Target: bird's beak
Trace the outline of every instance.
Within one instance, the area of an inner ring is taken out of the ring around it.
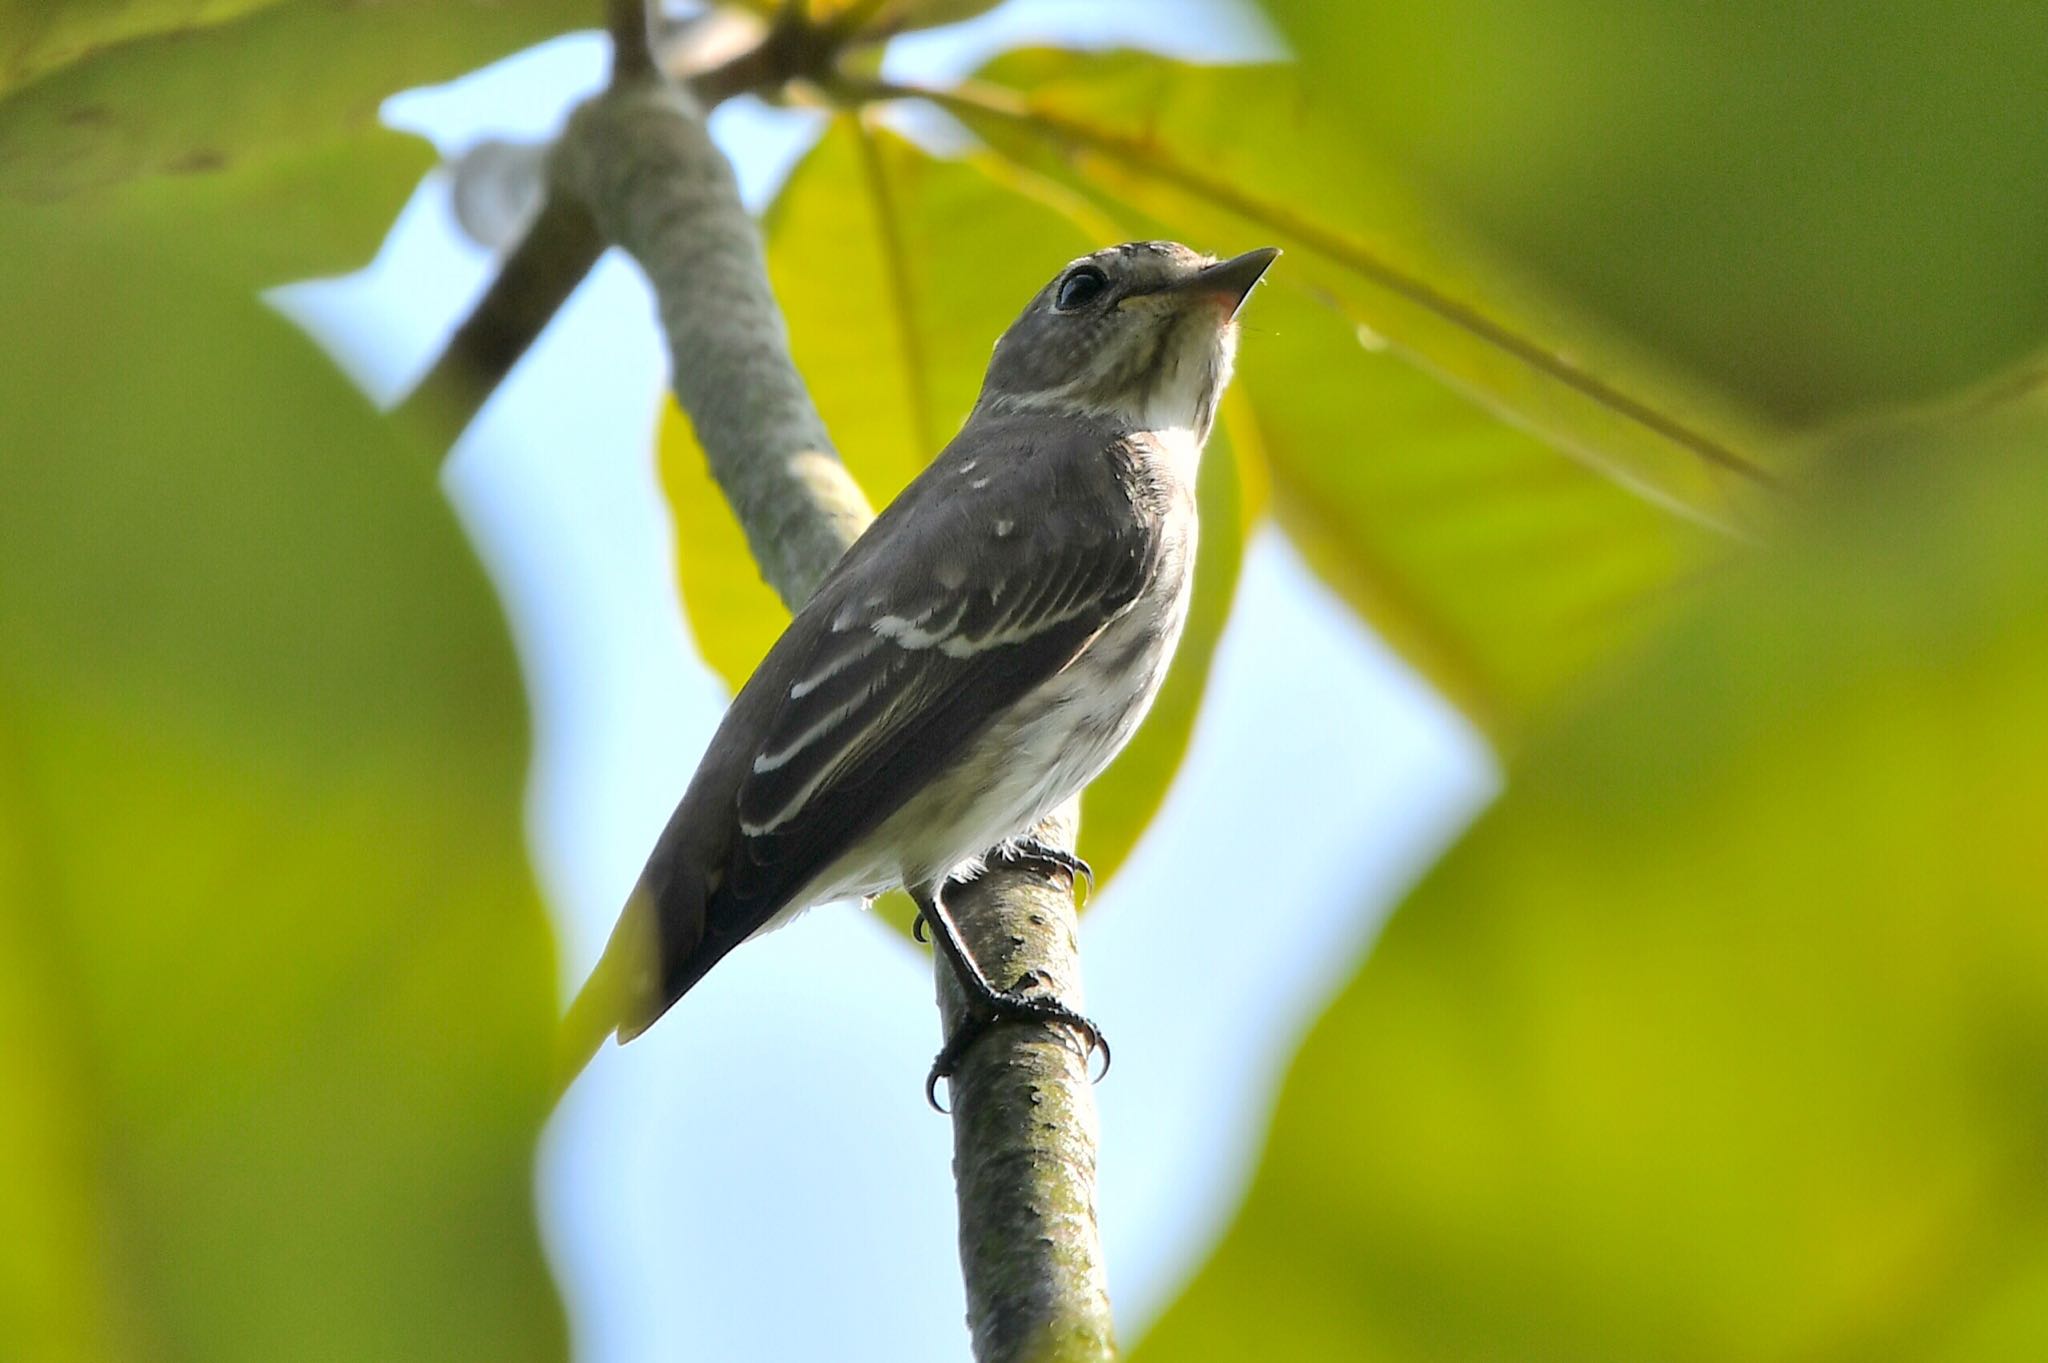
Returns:
[[[1252,250],[1202,269],[1171,286],[1170,291],[1219,300],[1228,306],[1227,316],[1233,317],[1251,291],[1281,252],[1278,248],[1264,247]]]

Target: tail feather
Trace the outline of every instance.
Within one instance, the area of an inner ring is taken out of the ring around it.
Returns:
[[[751,923],[737,923],[733,905],[716,889],[707,894],[703,877],[675,875],[673,865],[658,855],[629,899],[599,961],[569,1007],[558,1032],[555,1077],[558,1098],[590,1062],[609,1035],[624,1043],[644,1032],[751,932]]]

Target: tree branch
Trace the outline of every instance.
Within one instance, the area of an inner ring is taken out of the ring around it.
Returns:
[[[967,1052],[947,1087],[954,1129],[961,1252],[975,1356],[982,1363],[1107,1363],[1115,1357],[1114,1333],[1095,1203],[1099,1127],[1085,1056],[1064,1032],[1016,1026],[995,1028]],[[1082,1009],[1082,980],[1073,889],[1026,870],[996,868],[948,895],[968,948],[995,981],[1013,981],[1034,970],[1068,1006]],[[955,975],[941,963],[937,971],[938,996],[947,1036],[962,1024],[968,1003]],[[1077,800],[1040,825],[1038,835],[1052,845],[1072,850],[1078,830]]]
[[[840,461],[790,357],[786,329],[768,282],[759,234],[740,202],[730,166],[710,140],[697,101],[674,87],[644,81],[616,88],[579,109],[556,151],[555,185],[588,205],[600,236],[625,248],[649,276],[669,345],[675,391],[766,577],[793,610],[804,601],[870,519],[864,497]],[[951,1084],[963,1264],[976,1357],[986,1363],[1105,1360],[1114,1356],[1109,1307],[1095,1212],[1096,1114],[1084,1060],[1062,1035],[1022,1026],[998,1026],[976,1042]],[[1000,982],[1042,971],[1070,1001],[1079,999],[1080,973],[1072,890],[1022,870],[997,870],[953,896],[967,946]],[[935,957],[942,1014],[948,1036],[966,1006],[948,967]],[[1071,812],[1045,832],[1070,849],[1076,823]]]
[[[607,245],[580,200],[551,191],[535,220],[468,317],[458,327],[439,358],[397,411],[400,418],[426,432],[437,454],[450,447],[595,265]],[[792,58],[798,55],[779,31],[730,61],[688,79],[687,86],[705,112],[739,93],[773,87],[794,73]],[[621,8],[645,15],[639,4],[614,5],[607,16],[615,26],[631,22],[621,18]],[[635,67],[622,46],[616,64],[621,74]]]
[[[612,80],[614,84],[645,78],[655,72],[656,66],[651,40],[648,7],[644,0],[606,0],[607,31],[613,47]]]

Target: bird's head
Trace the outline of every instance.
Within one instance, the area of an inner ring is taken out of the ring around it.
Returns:
[[[1233,362],[1238,309],[1279,252],[1265,247],[1221,262],[1174,242],[1134,242],[1101,250],[1071,262],[1036,295],[996,345],[976,411],[1048,411],[1108,418],[1140,430],[1185,428],[1205,438]]]

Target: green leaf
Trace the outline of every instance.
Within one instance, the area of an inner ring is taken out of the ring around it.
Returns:
[[[379,128],[363,128],[333,143],[314,144],[280,157],[194,177],[148,177],[52,204],[53,212],[84,224],[115,225],[130,240],[146,241],[204,231],[214,240],[206,264],[225,285],[251,291],[276,284],[352,271],[373,258],[406,200],[435,161],[433,148],[420,139]]]
[[[220,287],[204,231],[136,239],[63,215],[0,205],[0,255],[37,268],[0,271],[0,309],[20,336],[0,385],[0,774],[0,1147],[10,1192],[0,1196],[0,1356],[28,1359],[545,1359],[565,1356],[564,1326],[539,1253],[530,1192],[531,1150],[548,1103],[554,988],[548,933],[523,856],[524,708],[500,613],[421,453],[400,440],[304,338],[246,294]]]
[[[1213,1261],[1138,1353],[1141,1360],[1270,1359],[2021,1359],[2048,1351],[2048,1204],[2041,1196],[2048,1065],[2048,862],[2037,819],[2048,794],[2048,466],[2040,458],[2048,410],[2038,382],[1946,432],[1919,423],[1850,439],[1804,499],[1811,522],[1733,571],[1609,695],[1530,748],[1499,804],[1417,890],[1294,1062],[1248,1203]]]
[[[1728,541],[1693,522],[1674,517],[1485,413],[1390,354],[1361,345],[1351,323],[1287,283],[1288,258],[1282,258],[1276,285],[1262,289],[1247,312],[1237,383],[1248,399],[1274,485],[1273,510],[1312,564],[1391,645],[1498,742],[1509,749],[1552,700],[1666,614],[1681,595],[1676,585],[1727,549]]]
[[[89,28],[94,41],[66,37],[51,50],[74,50],[78,59],[0,97],[0,195],[43,203],[152,177],[207,177],[237,168],[264,165],[375,127],[380,102],[398,90],[455,77],[540,39],[591,22],[591,8],[580,0],[401,0],[368,6],[324,0],[287,0],[257,9],[246,5],[122,7],[134,28],[108,14],[106,25]],[[178,10],[217,17],[240,8],[249,12],[195,27],[171,26]]]
[[[869,26],[878,30],[893,33],[932,28],[963,22],[995,9],[1004,0],[883,0]]]
[[[1569,683],[1622,647],[1667,608],[1668,588],[1722,550],[1724,539],[1648,501],[1462,397],[1392,352],[1330,296],[1327,264],[1291,249],[1247,310],[1238,373],[1251,419],[1241,425],[1272,476],[1272,508],[1318,571],[1432,682],[1498,741],[1511,748],[1535,714]],[[1257,134],[1293,98],[1290,85],[1266,68],[1200,70],[1127,54],[1082,58],[1027,54],[1004,59],[988,74],[1019,79],[1041,62],[1054,77],[1029,83],[1035,109],[1050,103],[1062,119],[1095,117],[1104,129],[1143,126],[1145,132],[1100,135],[1135,138],[1141,158],[1164,158],[1182,146],[1211,148],[1194,162],[1235,173],[1232,149],[1249,143],[1270,153],[1248,176],[1256,185],[1310,173],[1314,154],[1303,139]],[[1001,135],[1039,168],[1016,171],[1019,185],[1079,214],[1107,210],[1120,215],[1122,231],[1154,235],[1215,234],[1197,241],[1216,250],[1236,249],[1276,226],[1110,166],[1093,154],[1056,164],[1034,153],[1013,128]],[[1302,194],[1273,213],[1293,216],[1304,203],[1340,217],[1341,193]],[[1226,108],[1245,131],[1228,138],[1219,123]],[[1289,119],[1309,117],[1290,102]]]
[[[1702,6],[1571,0],[1537,6],[1474,0],[1402,8],[1268,0],[1266,8],[1291,41],[1318,109],[1350,138],[1376,149],[1532,274],[1678,363],[1790,422],[1820,422],[1866,406],[1927,397],[1967,383],[2038,347],[2048,334],[2048,259],[2038,247],[2048,216],[2048,177],[2041,176],[2039,129],[2048,124],[2048,25],[2034,4],[1938,6],[1895,0],[1824,9],[1751,0]]]
[[[1743,412],[1520,282],[1330,125],[1289,66],[1195,67],[1134,53],[1024,52],[998,58],[972,83],[930,97],[1031,174],[1124,217],[1139,216],[1216,248],[1271,244],[1287,248],[1286,276],[1320,294],[1404,355],[1491,409],[1641,493],[1703,520],[1740,523],[1778,456],[1775,435]]]
[[[1003,0],[808,0],[807,9],[812,20],[826,23],[853,12],[858,17],[853,30],[857,34],[889,35],[961,22],[996,8]],[[765,18],[773,18],[782,7],[782,0],[739,0],[740,6]]]
[[[49,70],[78,61],[100,49],[147,36],[189,33],[286,0],[130,0],[116,5],[104,0],[0,0],[0,94]]]
[[[850,469],[879,506],[895,495],[955,433],[975,400],[993,341],[1059,266],[1099,244],[1062,217],[993,178],[981,162],[933,159],[900,138],[841,117],[793,174],[767,222],[770,276],[790,323],[795,357]],[[1084,802],[1082,850],[1106,876],[1128,851],[1160,802],[1185,749],[1214,646],[1228,612],[1242,551],[1243,519],[1229,441],[1219,437],[1210,449],[1199,491],[1204,520],[1196,599],[1180,651],[1143,735],[1090,790]],[[670,408],[661,421],[660,470],[676,524],[681,595],[704,657],[735,688],[744,681],[788,619],[765,585],[684,421]]]

